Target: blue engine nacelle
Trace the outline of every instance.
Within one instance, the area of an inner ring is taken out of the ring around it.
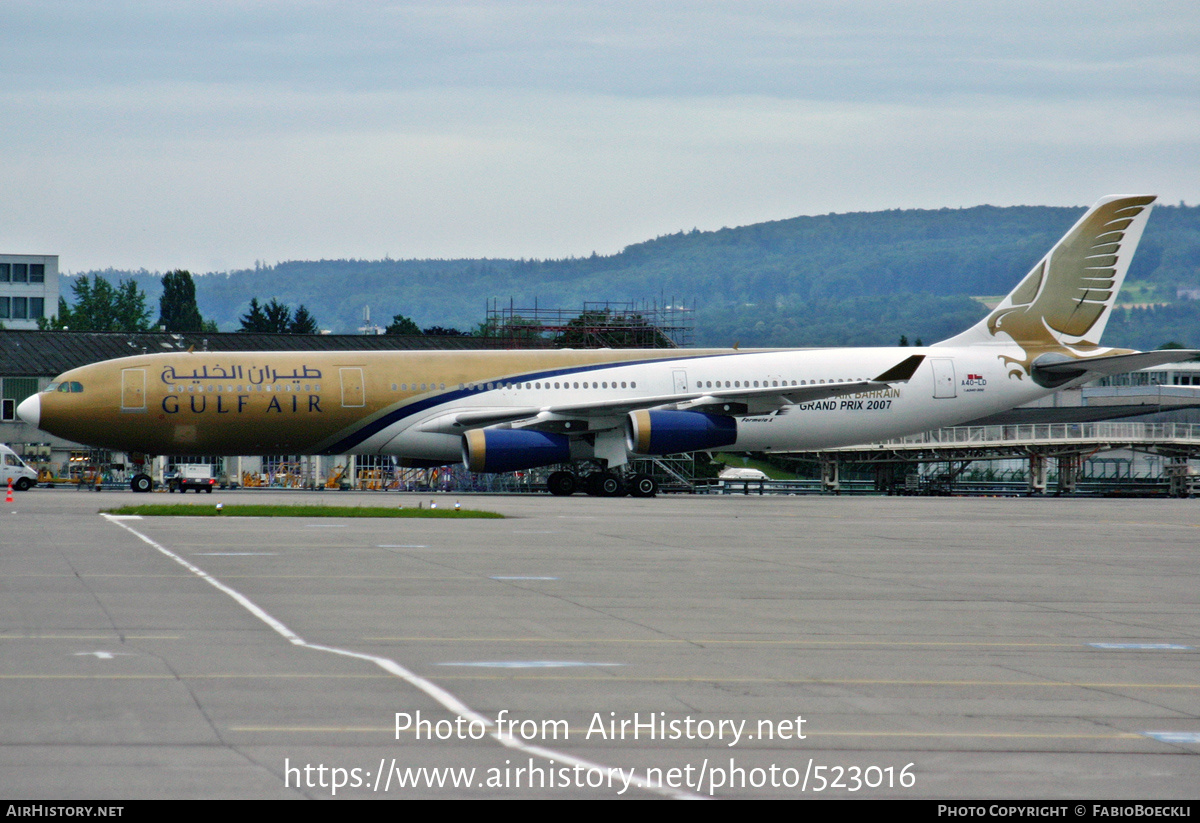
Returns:
[[[627,445],[631,452],[647,455],[657,455],[709,450],[733,444],[737,439],[736,420],[731,416],[688,411],[654,411],[640,410],[628,414],[626,426]]]
[[[570,442],[567,436],[555,433],[524,429],[480,429],[465,432],[462,442],[463,465],[470,471],[491,473],[514,471],[570,461]]]

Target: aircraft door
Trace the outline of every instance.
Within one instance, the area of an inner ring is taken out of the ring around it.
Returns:
[[[953,360],[948,358],[930,358],[934,377],[934,398],[956,398],[956,389]]]
[[[122,380],[121,411],[126,412],[146,412],[145,385],[145,369],[122,369]]]
[[[365,393],[362,367],[340,367],[342,407],[365,407]]]
[[[681,394],[688,392],[688,384],[686,370],[673,370],[673,381],[674,393]]]

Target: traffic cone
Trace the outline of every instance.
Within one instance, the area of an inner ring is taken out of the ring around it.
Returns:
[[[11,477],[8,481],[7,490],[6,503],[14,503],[13,494],[13,485]]]

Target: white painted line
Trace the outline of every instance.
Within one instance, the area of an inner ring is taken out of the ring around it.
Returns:
[[[1104,649],[1135,650],[1191,650],[1194,648],[1186,645],[1167,643],[1089,643],[1088,645],[1092,647]]]
[[[618,663],[572,661],[476,661],[472,662],[447,662],[437,664],[443,666],[482,667],[486,668],[557,668],[580,667],[614,667],[626,665]]]
[[[1144,735],[1165,743],[1196,744],[1200,744],[1200,732],[1180,732],[1158,731],[1141,732]]]
[[[75,656],[93,656],[99,659],[112,659],[116,656],[137,656],[131,653],[118,652],[116,653],[99,650],[98,651],[88,652],[79,652],[75,653]]]
[[[423,548],[427,548],[430,546],[421,544],[399,545],[390,545],[386,544],[384,545],[377,545],[378,548],[391,549],[402,549]]]
[[[105,514],[106,519],[127,531],[208,583],[229,596],[293,645],[371,662],[430,696],[448,710],[487,729],[490,736],[503,746],[541,758],[592,770],[619,775],[627,784],[673,799],[709,799],[702,795],[654,784],[632,771],[603,765],[563,752],[531,744],[499,729],[495,722],[473,710],[451,693],[432,682],[413,673],[391,659],[349,650],[309,643],[244,595],[115,517]]]
[[[193,556],[278,556],[278,553],[272,552],[209,552],[205,553],[194,553]]]
[[[347,527],[343,524],[306,524],[305,528],[344,528]]]
[[[560,579],[557,577],[541,576],[491,576],[490,579],[501,581],[555,581]]]
[[[304,640],[240,593],[209,575],[203,570],[172,552],[125,523],[117,521],[106,514],[101,515],[136,536],[144,542],[175,561],[194,574],[229,596],[294,645],[307,645]]]

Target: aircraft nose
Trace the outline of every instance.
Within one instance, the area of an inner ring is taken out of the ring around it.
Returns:
[[[27,398],[18,405],[17,410],[18,416],[23,420],[36,428],[39,427],[40,419],[40,394],[34,394]]]

